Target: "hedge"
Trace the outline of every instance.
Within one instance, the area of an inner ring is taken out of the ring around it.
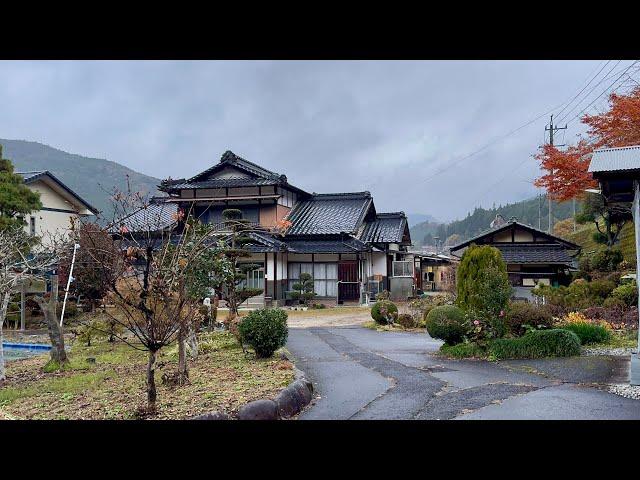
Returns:
[[[601,325],[590,323],[576,322],[574,323],[569,323],[562,326],[563,329],[573,332],[578,336],[583,345],[595,343],[600,343],[608,341],[611,337],[611,333],[608,329]]]
[[[495,357],[499,359],[538,358],[554,356],[572,356],[580,354],[580,339],[576,334],[568,330],[562,329],[552,329],[550,330],[544,330],[532,331],[521,337],[517,338],[507,338],[494,340],[490,345],[490,353]]]

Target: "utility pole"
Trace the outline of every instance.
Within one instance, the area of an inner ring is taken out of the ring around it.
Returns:
[[[549,145],[554,146],[554,133],[559,130],[567,130],[567,124],[565,124],[565,127],[560,127],[554,126],[553,121],[553,115],[551,115],[550,122],[549,126],[545,126],[545,132],[549,130]],[[547,193],[548,201],[548,211],[549,215],[548,228],[548,233],[552,234],[553,225],[552,216],[552,202],[550,197]],[[556,145],[559,147],[565,146],[564,145]],[[553,174],[553,171],[550,172]]]
[[[538,215],[539,219],[538,224],[538,230],[541,230],[541,212],[542,194],[538,195]]]

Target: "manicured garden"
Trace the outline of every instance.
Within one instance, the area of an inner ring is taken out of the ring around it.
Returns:
[[[7,378],[0,389],[0,417],[21,419],[138,419],[146,400],[145,371],[148,359],[145,350],[136,349],[137,342],[129,336],[125,337],[132,345],[119,341],[109,342],[108,336],[95,330],[89,339],[85,331],[70,337],[69,363],[58,371],[48,371],[46,365],[50,357],[46,355],[7,362]],[[274,397],[294,379],[293,365],[273,352],[282,346],[286,335],[286,312],[276,311],[276,321],[260,311],[249,318],[242,317],[241,325],[248,351],[244,352],[237,338],[230,331],[210,332],[203,331],[198,334],[197,356],[189,355],[189,381],[180,387],[169,380],[178,367],[178,347],[175,343],[160,351],[157,360],[156,374],[159,380],[158,387],[157,413],[143,418],[164,419],[184,419],[214,411],[224,412],[233,416],[242,405],[254,400]],[[88,318],[81,316],[78,321],[85,325],[91,324]],[[95,315],[98,322],[104,321],[101,315]],[[257,352],[266,358],[258,358]]]
[[[583,352],[609,353],[615,350],[626,351],[637,346],[638,298],[635,281],[628,281],[625,275],[631,268],[616,250],[603,251],[581,257],[580,268],[567,286],[555,287],[540,285],[534,289],[537,302],[511,302],[512,291],[504,262],[499,251],[489,246],[472,246],[464,253],[457,271],[456,295],[422,298],[409,303],[409,313],[398,313],[398,306],[386,299],[377,302],[370,311],[375,323],[369,327],[381,329],[425,327],[431,337],[445,341],[439,353],[451,358],[513,359],[579,355]]]

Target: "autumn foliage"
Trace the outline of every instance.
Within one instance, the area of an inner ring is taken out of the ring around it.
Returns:
[[[581,122],[590,127],[587,133],[588,137],[562,151],[555,146],[545,145],[535,157],[540,163],[546,173],[533,182],[536,186],[545,188],[552,199],[563,201],[582,196],[585,189],[594,187],[597,185],[588,171],[591,155],[595,149],[609,147],[619,147],[640,144],[640,86],[625,95],[613,93],[609,96],[609,109],[605,113],[594,115],[585,115],[581,118]]]

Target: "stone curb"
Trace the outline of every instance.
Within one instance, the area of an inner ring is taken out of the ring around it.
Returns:
[[[274,400],[268,399],[263,399],[250,402],[241,407],[237,415],[237,420],[276,420],[289,418],[301,412],[311,401],[313,397],[313,384],[308,380],[303,372],[294,366],[294,381],[287,386],[276,396]],[[232,420],[232,417],[224,413],[216,411],[191,418],[194,420]]]

